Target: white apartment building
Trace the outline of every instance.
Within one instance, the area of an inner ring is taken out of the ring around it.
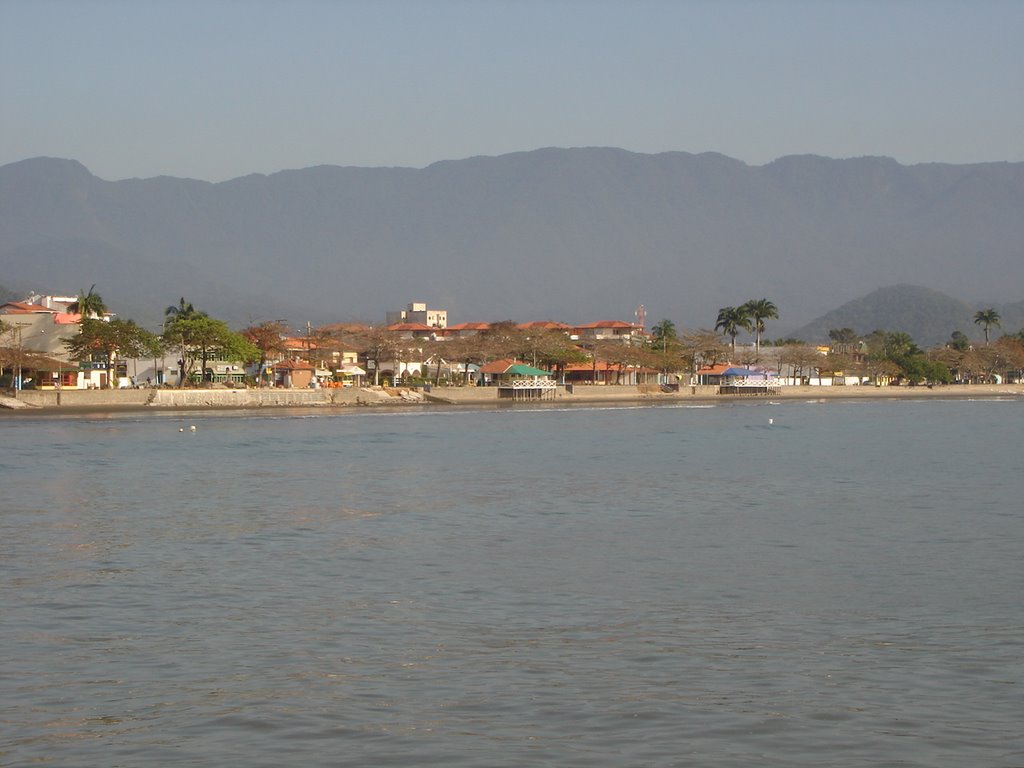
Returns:
[[[428,309],[427,304],[419,302],[410,302],[405,310],[391,311],[386,312],[387,325],[393,325],[399,323],[419,323],[434,328],[447,328],[447,310],[439,309]]]

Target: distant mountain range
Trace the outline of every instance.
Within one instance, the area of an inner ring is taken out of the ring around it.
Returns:
[[[570,322],[631,318],[639,303],[646,306],[649,325],[665,318],[687,327],[712,327],[719,308],[766,296],[778,305],[781,317],[769,325],[772,338],[803,327],[809,335],[822,329],[810,320],[887,285],[911,284],[961,297],[956,313],[978,306],[1018,307],[1024,293],[1024,163],[904,166],[885,158],[832,159],[797,155],[756,167],[716,154],[637,154],[615,149],[554,149],[436,163],[424,169],[317,167],[212,183],[167,177],[104,182],[76,161],[38,158],[0,167],[0,281],[11,289],[73,294],[92,285],[121,314],[154,325],[182,295],[205,311],[235,323],[284,318],[292,325],[351,320],[382,323],[385,312],[415,300],[448,310],[451,322],[554,319]],[[820,321],[831,327],[856,324],[845,314]]]

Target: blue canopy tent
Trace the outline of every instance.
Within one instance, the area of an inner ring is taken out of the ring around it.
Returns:
[[[722,372],[722,377],[749,378],[760,378],[767,379],[768,375],[766,372],[740,367],[731,367]]]

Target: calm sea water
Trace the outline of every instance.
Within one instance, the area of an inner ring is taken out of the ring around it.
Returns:
[[[0,764],[80,766],[1024,766],[1024,401],[842,402],[671,407],[96,416],[0,418]]]

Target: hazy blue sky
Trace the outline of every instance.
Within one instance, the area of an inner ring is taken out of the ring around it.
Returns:
[[[0,0],[0,164],[40,155],[75,158],[106,180],[164,174],[214,180],[320,164],[421,167],[435,161],[553,146],[615,146],[641,152],[716,151],[759,165],[786,154],[812,153],[838,157],[885,154],[905,163],[1024,160],[1024,2],[1017,0],[740,1],[376,0],[281,0]]]

